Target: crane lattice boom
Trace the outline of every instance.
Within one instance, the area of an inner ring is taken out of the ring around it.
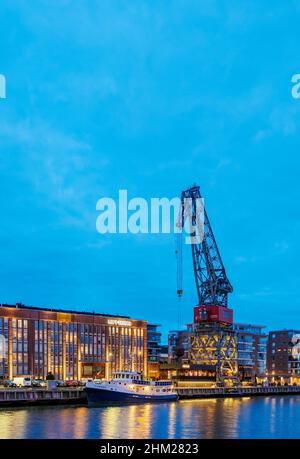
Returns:
[[[201,316],[200,320],[206,318],[208,309],[203,307],[215,307],[216,322],[221,321],[220,315],[224,315],[224,322],[232,322],[232,311],[228,309],[227,313],[222,312],[223,308],[228,308],[228,295],[233,289],[227,276],[215,238],[210,224],[208,216],[203,204],[199,186],[194,185],[181,193],[180,225],[182,229],[189,218],[190,226],[191,246],[195,279],[198,298],[197,314]],[[179,289],[182,295],[182,286],[180,285]],[[212,314],[213,309],[209,309],[209,314]],[[180,254],[180,249],[176,251]]]

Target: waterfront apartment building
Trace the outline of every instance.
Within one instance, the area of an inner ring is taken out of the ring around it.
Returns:
[[[127,317],[114,316],[103,314],[31,307],[20,304],[12,305],[0,304],[0,379],[11,379],[17,376],[29,375],[36,378],[45,378],[50,371],[56,378],[64,380],[69,379],[78,380],[91,377],[110,377],[115,370],[136,370],[147,374],[147,322],[142,320],[134,320]]]
[[[241,323],[234,323],[233,327],[237,334],[238,358],[238,362],[239,380],[247,382],[258,382],[266,377],[266,363],[267,345],[268,335],[263,333],[265,326]]]
[[[166,344],[161,344],[159,350],[159,364],[167,364],[168,362],[168,345]]]
[[[147,332],[148,354],[148,373],[149,377],[158,378],[159,376],[159,357],[161,341],[161,334],[158,330],[159,324],[147,324]]]
[[[190,370],[190,338],[192,331],[188,328],[184,330],[173,330],[169,332],[168,337],[168,342],[167,349],[168,355],[167,359],[165,358],[161,358],[160,367],[160,376],[165,379],[168,378],[173,378],[180,379],[187,375],[187,366]]]
[[[269,334],[267,350],[267,364],[268,378],[271,383],[290,384],[300,384],[300,330],[294,330],[291,329],[287,330],[270,331]]]
[[[169,358],[168,359],[170,364],[177,364],[182,365],[190,363],[190,339],[193,333],[192,324],[188,324],[186,330],[174,330],[169,332],[168,339],[168,354]]]

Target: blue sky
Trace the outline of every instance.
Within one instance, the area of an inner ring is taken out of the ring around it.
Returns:
[[[165,1],[122,0],[73,2],[69,0],[2,0],[0,16],[0,72],[7,78],[7,100],[0,100],[0,152],[1,226],[0,301],[123,314],[163,324],[163,332],[177,328],[176,268],[174,235],[101,235],[96,232],[96,201],[103,196],[117,197],[118,189],[128,189],[129,197],[174,197],[194,181],[200,184],[210,218],[234,292],[229,299],[236,320],[264,324],[271,328],[300,327],[299,300],[299,153],[300,101],[291,97],[291,76],[300,72],[299,47],[299,2],[265,1],[242,2],[181,0]],[[190,321],[197,301],[189,247],[184,248],[184,272],[183,323]]]

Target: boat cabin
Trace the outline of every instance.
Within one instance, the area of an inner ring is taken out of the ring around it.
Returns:
[[[113,375],[113,380],[126,381],[132,380],[141,381],[142,379],[142,374],[139,372],[120,371],[119,372],[115,372]]]

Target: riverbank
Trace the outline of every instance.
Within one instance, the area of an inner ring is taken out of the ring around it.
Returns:
[[[6,389],[0,390],[0,407],[36,406],[51,405],[55,406],[60,405],[87,405],[86,392],[81,388],[61,388],[56,390],[38,389]],[[212,388],[199,388],[181,387],[177,389],[179,400],[188,399],[230,398],[243,397],[250,397],[275,395],[300,395],[300,386],[274,386],[263,388],[265,387]]]
[[[177,392],[180,399],[204,398],[233,397],[247,397],[256,396],[279,395],[293,395],[300,394],[300,386],[272,386],[268,387],[243,387],[205,388],[201,388],[181,387],[177,388]]]
[[[6,389],[0,390],[0,407],[19,406],[61,405],[87,404],[85,391],[81,388],[72,389],[64,388],[55,390],[39,389]]]

